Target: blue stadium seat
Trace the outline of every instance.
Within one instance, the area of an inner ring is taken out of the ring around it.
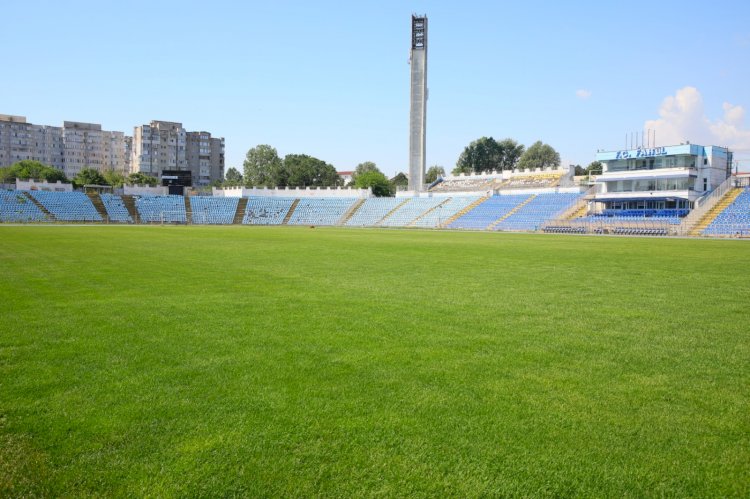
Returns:
[[[38,222],[47,221],[47,216],[29,199],[20,191],[0,191],[0,222]]]
[[[89,198],[83,192],[63,192],[41,191],[29,191],[30,195],[32,196],[59,221],[97,222],[101,222],[102,218]]]

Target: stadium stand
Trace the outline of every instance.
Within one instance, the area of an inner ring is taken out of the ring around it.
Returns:
[[[173,195],[165,196],[143,196],[135,198],[135,204],[142,222],[149,223],[159,222],[162,223],[187,223],[187,218],[183,196]]]
[[[495,230],[503,230],[524,231],[537,230],[546,222],[552,219],[562,211],[566,209],[580,197],[580,193],[543,193],[537,195],[529,202],[494,227]]]
[[[404,201],[402,198],[368,198],[344,225],[349,226],[374,226],[388,214]]]
[[[63,221],[90,222],[101,222],[103,219],[89,199],[84,193],[79,192],[29,191],[29,194],[50,212],[56,220]]]
[[[531,188],[546,188],[558,186],[564,174],[563,170],[555,172],[527,175],[523,174],[517,175],[499,183],[496,187],[502,189]]]
[[[449,224],[448,228],[465,229],[485,229],[508,213],[522,203],[529,199],[530,195],[498,195],[490,198],[456,220]]]
[[[480,191],[492,189],[494,180],[493,178],[462,178],[453,178],[445,179],[432,187],[429,191],[434,192],[458,192],[463,191],[467,192],[472,191]]]
[[[434,228],[439,227],[458,212],[478,200],[480,196],[461,196],[457,197],[447,198],[447,200],[430,211],[427,212],[411,224],[415,227]]]
[[[269,197],[250,197],[248,200],[244,217],[242,223],[248,225],[281,225],[296,199],[293,198]]]
[[[197,224],[232,224],[237,208],[239,198],[233,197],[190,196],[192,223]]]
[[[733,202],[717,215],[715,219],[703,230],[702,234],[712,236],[750,236],[750,188],[743,188],[741,193],[735,198]]]
[[[0,222],[39,222],[47,220],[47,216],[28,198],[21,191],[0,191]]]
[[[295,209],[287,223],[291,225],[335,225],[353,204],[357,200],[353,198],[308,198],[306,199],[300,199]]]
[[[123,200],[120,196],[107,193],[104,193],[100,196],[105,208],[110,222],[133,223],[133,219],[128,212]]]
[[[411,198],[405,203],[393,212],[386,218],[380,222],[379,226],[392,227],[403,227],[407,226],[422,214],[444,202],[447,198]]]
[[[600,223],[604,222],[608,223],[633,222],[659,222],[674,225],[680,225],[682,217],[686,216],[689,210],[683,209],[678,209],[642,210],[605,210],[600,214],[591,215],[575,219],[577,221],[595,223]]]

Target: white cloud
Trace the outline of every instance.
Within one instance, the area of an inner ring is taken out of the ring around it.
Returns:
[[[576,95],[579,99],[584,100],[588,100],[591,96],[591,91],[589,90],[584,89],[580,89],[576,91]]]
[[[657,145],[673,145],[688,141],[704,145],[714,145],[727,146],[731,149],[750,149],[750,130],[743,128],[745,111],[743,107],[725,102],[722,106],[724,113],[721,119],[712,120],[706,115],[702,97],[699,91],[693,87],[685,87],[678,90],[675,95],[665,98],[659,110],[660,119],[645,121],[644,129],[655,131]]]

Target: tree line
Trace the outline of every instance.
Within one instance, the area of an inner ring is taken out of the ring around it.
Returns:
[[[63,171],[38,161],[28,160],[22,160],[7,167],[0,168],[0,183],[14,183],[15,179],[26,180],[32,179],[54,183],[58,181],[67,183],[72,182],[77,188],[86,185],[106,185],[114,187],[121,187],[125,184],[134,185],[134,184],[154,186],[158,185],[158,179],[139,172],[130,174],[126,176],[122,173],[112,170],[101,172],[94,168],[83,168],[70,181],[66,176]]]

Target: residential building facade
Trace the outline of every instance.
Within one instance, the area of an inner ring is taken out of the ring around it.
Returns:
[[[100,171],[112,170],[125,174],[137,172],[160,178],[162,171],[190,171],[193,185],[204,186],[224,178],[225,139],[213,137],[209,132],[187,132],[181,123],[156,120],[134,128],[134,136],[126,136],[123,132],[102,130],[101,124],[65,121],[62,127],[34,124],[27,122],[26,117],[0,114],[0,167],[8,166],[22,160],[36,160],[63,171],[68,178],[73,178],[83,168],[94,168]]]
[[[206,186],[216,180],[222,180],[224,173],[224,138],[213,138],[209,132],[187,132],[180,122],[155,121],[134,128],[132,143],[132,151],[131,172],[140,172],[160,179],[163,171],[190,171],[193,185]]]
[[[22,160],[32,160],[41,162],[63,171],[68,178],[73,178],[82,168],[94,168],[101,171],[114,170],[124,173],[130,172],[129,161],[128,138],[121,132],[104,131],[99,124],[65,121],[61,127],[28,123],[24,116],[0,115],[0,167],[8,166]]]

